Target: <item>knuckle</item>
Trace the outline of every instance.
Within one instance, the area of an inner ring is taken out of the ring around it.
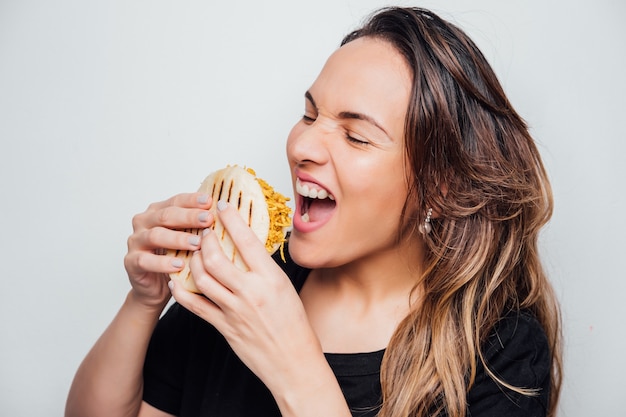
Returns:
[[[215,266],[219,260],[219,258],[212,252],[214,251],[203,251],[202,256],[202,261],[204,265],[211,266]]]
[[[137,214],[133,216],[131,222],[133,230],[135,230],[135,231],[141,228],[142,221],[144,216],[143,217],[143,213],[139,214]]]
[[[128,269],[132,266],[132,262],[131,255],[132,254],[128,253],[124,256],[123,261],[123,263],[125,268]]]
[[[260,310],[266,307],[267,303],[266,299],[260,296],[256,295],[250,295],[249,300],[250,304],[254,306],[255,308]]]
[[[157,217],[159,224],[166,225],[168,225],[172,218],[172,211],[171,207],[167,207],[158,211]]]
[[[210,287],[208,285],[208,281],[206,275],[202,274],[199,276],[193,275],[194,281],[196,287],[201,293],[205,294],[209,291]]]
[[[260,242],[258,238],[255,234],[251,233],[246,233],[241,235],[241,244],[247,247],[249,247],[257,244]]]
[[[135,272],[145,270],[145,262],[142,258],[140,254],[132,253],[128,253],[124,259],[124,265],[126,269],[130,272]]]
[[[216,265],[220,264],[223,260],[224,256],[224,254],[221,250],[221,248],[216,248],[218,249],[204,251],[202,252],[205,263],[212,265]]]
[[[156,202],[151,202],[153,203],[150,203],[147,207],[146,211],[152,211],[157,204]]]
[[[150,245],[154,245],[157,240],[158,242],[158,233],[156,228],[152,228],[147,230],[143,233],[145,242]]]
[[[141,253],[136,256],[135,256],[133,264],[136,269],[144,271],[149,269],[150,265],[149,261],[149,257],[144,253]]]
[[[135,245],[137,238],[135,234],[131,234],[127,239],[127,249],[130,251]]]

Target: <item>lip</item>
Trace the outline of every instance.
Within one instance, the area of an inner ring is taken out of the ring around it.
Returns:
[[[316,184],[324,188],[326,188],[323,184],[316,180],[316,178],[300,170],[296,169],[295,172],[295,177],[300,180],[304,182],[308,182]]]
[[[322,227],[333,217],[332,215],[319,221],[311,222],[312,221],[306,222],[302,220],[301,209],[305,198],[296,192],[295,187],[295,181],[294,184],[295,206],[295,211],[293,217],[293,227],[294,231],[305,233],[310,233]],[[314,184],[334,195],[329,188],[324,185],[311,175],[298,170],[295,170],[295,178],[301,182],[306,183]]]
[[[314,184],[321,188],[325,189],[330,194],[334,195],[330,189],[314,177],[310,175],[299,170],[295,170],[295,178],[296,180],[300,180],[301,183],[309,183]],[[294,187],[295,187],[295,183],[294,182]],[[295,192],[295,188],[294,189]]]

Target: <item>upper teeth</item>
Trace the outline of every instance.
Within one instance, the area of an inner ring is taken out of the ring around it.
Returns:
[[[323,199],[328,198],[334,201],[334,197],[330,194],[324,189],[319,189],[311,187],[305,184],[302,184],[298,178],[296,184],[296,190],[298,194],[308,198],[319,199]]]

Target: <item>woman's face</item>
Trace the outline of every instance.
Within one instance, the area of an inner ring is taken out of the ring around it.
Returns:
[[[287,143],[287,153],[293,179],[296,205],[289,247],[291,255],[296,262],[310,268],[333,267],[344,265],[374,255],[389,253],[395,246],[401,212],[407,195],[406,161],[404,147],[404,122],[411,90],[410,72],[402,56],[386,41],[370,38],[360,38],[343,46],[330,57],[317,79],[305,95],[305,110],[303,118],[292,128]]]

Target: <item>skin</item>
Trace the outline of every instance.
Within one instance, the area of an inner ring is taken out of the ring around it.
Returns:
[[[419,267],[420,242],[396,242],[399,218],[407,193],[404,150],[404,121],[411,89],[410,72],[403,58],[385,41],[362,37],[346,45],[329,59],[318,78],[306,94],[304,118],[291,130],[287,144],[287,152],[293,178],[301,177],[325,187],[335,198],[337,205],[331,218],[321,227],[309,232],[299,230],[302,198],[296,198],[297,205],[294,216],[294,229],[290,238],[290,254],[300,264],[314,269],[302,290],[301,297],[325,351],[340,353],[370,351],[385,348],[399,320],[408,312],[407,294],[415,283],[415,277]]]
[[[168,415],[141,401],[141,371],[150,335],[171,293],[180,304],[214,325],[224,336],[242,361],[259,376],[275,397],[283,416],[350,416],[345,400],[322,352],[363,352],[385,348],[395,327],[408,311],[410,294],[420,267],[421,242],[411,241],[396,242],[395,235],[406,193],[403,126],[410,88],[409,72],[399,54],[386,42],[364,38],[348,43],[333,54],[309,91],[304,118],[293,127],[286,146],[294,184],[298,177],[323,186],[335,196],[337,205],[324,224],[304,225],[297,213],[290,243],[291,255],[302,265],[314,268],[299,295],[262,245],[230,205],[216,204],[220,218],[251,270],[244,272],[237,269],[224,256],[213,233],[205,232],[199,244],[180,228],[208,228],[213,221],[212,201],[201,194],[182,194],[150,206],[147,211],[135,217],[125,262],[132,288],[117,316],[81,364],[70,392],[66,415],[139,415],[145,417]],[[190,263],[195,282],[207,298],[185,291],[165,277],[180,268],[175,259],[157,254],[161,248],[197,250]]]
[[[330,220],[319,229],[308,232],[301,231],[300,209],[301,199],[296,198],[297,205],[294,216],[294,229],[290,241],[291,254],[297,262],[311,268],[324,268],[350,265],[375,256],[381,251],[394,248],[399,217],[407,192],[403,138],[405,115],[410,92],[409,74],[403,59],[385,42],[363,37],[346,45],[330,58],[317,79],[306,94],[304,118],[292,128],[287,143],[287,154],[293,178],[299,176],[327,189],[335,198],[337,206]],[[362,239],[365,226],[371,239]]]

